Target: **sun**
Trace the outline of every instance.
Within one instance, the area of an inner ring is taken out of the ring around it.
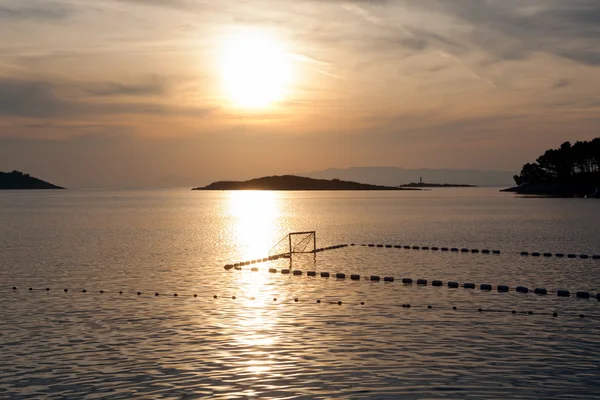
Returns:
[[[284,99],[292,76],[292,68],[290,58],[276,38],[266,32],[252,31],[240,31],[223,39],[221,50],[220,72],[224,90],[231,104],[237,107],[250,108],[264,108]]]

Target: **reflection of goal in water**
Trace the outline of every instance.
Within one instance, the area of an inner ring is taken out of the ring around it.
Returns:
[[[269,250],[269,256],[274,255],[283,255],[290,256],[293,254],[297,254],[316,253],[316,231],[308,231],[306,232],[292,232],[285,236],[275,245]]]

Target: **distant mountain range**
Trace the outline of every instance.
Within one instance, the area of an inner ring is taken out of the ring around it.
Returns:
[[[320,179],[338,179],[378,185],[391,186],[397,186],[414,182],[419,182],[420,178],[425,182],[443,184],[489,186],[512,186],[514,171],[507,171],[459,170],[451,169],[406,169],[395,167],[353,167],[345,169],[330,169],[306,173],[300,173],[296,175]]]

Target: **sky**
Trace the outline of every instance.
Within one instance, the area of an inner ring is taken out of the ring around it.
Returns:
[[[222,179],[246,179],[259,176],[362,166],[394,166],[406,168],[444,168],[518,171],[524,163],[535,160],[545,149],[559,146],[563,141],[587,140],[600,135],[600,2],[596,0],[368,0],[353,1],[331,0],[0,0],[0,171],[20,170],[66,187],[153,187],[201,185]]]

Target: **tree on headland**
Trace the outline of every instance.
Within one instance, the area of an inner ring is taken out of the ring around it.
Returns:
[[[537,158],[536,163],[528,163],[523,166],[520,174],[513,177],[518,186],[531,185],[544,185],[553,184],[574,193],[580,190],[589,190],[589,186],[595,186],[600,185],[600,137],[589,141],[579,141],[572,145],[569,141],[564,143],[558,148],[546,150],[544,154]]]

